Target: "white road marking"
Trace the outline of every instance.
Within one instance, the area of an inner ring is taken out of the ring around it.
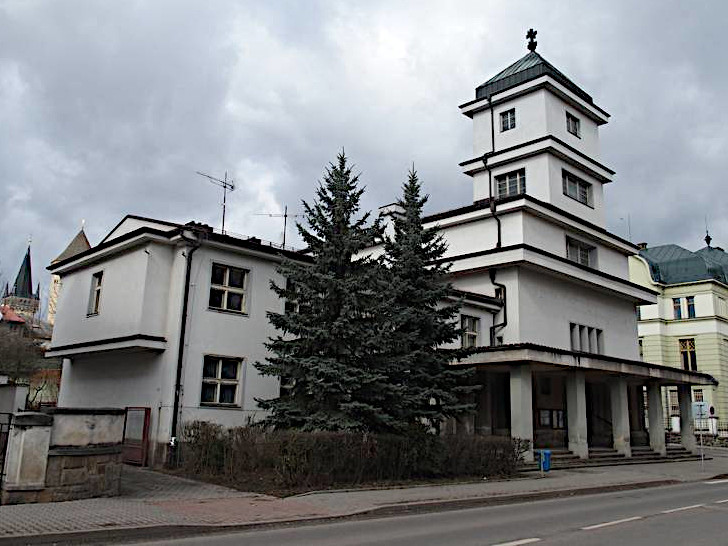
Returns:
[[[720,484],[724,484],[728,483],[728,479],[722,479],[718,480],[715,480],[702,482],[705,484],[713,485]]]
[[[705,506],[705,504],[696,504],[698,505],[693,505],[676,508],[662,511],[661,513],[666,514],[697,508]]]
[[[638,520],[643,519],[641,516],[633,516],[635,517],[626,518],[618,520],[602,523],[581,528],[581,530],[592,530],[619,524]]]
[[[715,503],[719,504],[724,503],[728,503],[728,499],[724,499],[724,500],[715,501]]]
[[[521,544],[532,544],[535,542],[541,542],[541,538],[523,538],[520,540],[515,540],[512,542],[502,542],[499,544],[493,544],[493,546],[521,546]]]

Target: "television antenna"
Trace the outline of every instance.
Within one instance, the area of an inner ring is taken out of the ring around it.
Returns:
[[[212,183],[223,188],[222,219],[222,226],[221,230],[222,234],[225,234],[225,226],[226,204],[226,195],[228,191],[233,192],[235,188],[234,180],[228,180],[227,170],[225,173],[224,179],[222,180],[196,170],[197,174],[206,178]]]
[[[287,222],[288,216],[293,218],[303,216],[302,214],[288,214],[287,209],[288,211],[287,204],[284,208],[284,214],[268,213],[264,213],[254,214],[257,216],[266,216],[272,218],[283,218],[284,222],[283,237],[282,247],[285,248],[286,244]]]

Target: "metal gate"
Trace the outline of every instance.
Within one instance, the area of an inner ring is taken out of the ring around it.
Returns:
[[[149,442],[149,429],[151,409],[144,407],[127,407],[126,411],[124,429],[124,435],[122,449],[122,456],[123,462],[143,466],[147,465],[147,461]]]
[[[0,491],[2,490],[2,486],[5,473],[5,462],[8,444],[9,435],[13,413],[0,413]]]

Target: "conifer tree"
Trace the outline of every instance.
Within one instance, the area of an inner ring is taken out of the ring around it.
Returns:
[[[388,374],[392,382],[403,386],[403,395],[395,416],[396,421],[414,424],[425,419],[438,430],[444,419],[472,411],[474,406],[466,401],[467,395],[476,389],[468,384],[472,370],[452,367],[449,362],[463,356],[463,350],[442,348],[460,338],[460,327],[456,320],[459,313],[459,303],[450,299],[452,288],[446,278],[450,266],[439,261],[445,253],[447,245],[436,229],[423,227],[423,208],[429,196],[421,196],[421,186],[413,167],[403,188],[403,196],[398,202],[404,213],[394,216],[394,237],[385,242],[385,259],[389,275],[389,320],[392,338],[387,345],[389,366]]]
[[[286,313],[269,313],[270,323],[281,333],[268,341],[267,347],[272,354],[265,363],[257,363],[256,367],[261,373],[282,378],[281,394],[278,398],[258,401],[261,407],[270,411],[267,424],[280,428],[297,428],[306,430],[392,431],[393,421],[389,406],[397,387],[389,382],[377,357],[382,345],[380,332],[387,328],[377,317],[380,301],[377,292],[381,268],[377,261],[359,254],[383,236],[379,219],[368,226],[369,213],[359,215],[360,201],[363,192],[343,153],[327,168],[324,181],[319,185],[313,205],[303,202],[308,227],[299,224],[298,229],[308,249],[312,265],[289,261],[283,263],[278,272],[287,280],[286,286],[270,285],[276,294],[288,302]]]

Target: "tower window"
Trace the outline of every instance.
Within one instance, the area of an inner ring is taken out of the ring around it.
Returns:
[[[498,198],[502,198],[526,193],[526,180],[525,169],[520,169],[520,170],[507,173],[496,177],[497,189],[497,194]]]
[[[567,112],[566,115],[566,119],[567,131],[572,134],[580,138],[580,119],[571,114]]]
[[[595,254],[596,248],[580,241],[567,237],[566,240],[566,255],[567,259],[585,266],[592,267],[596,266]]]
[[[504,112],[500,113],[501,128],[501,132],[507,131],[516,127],[515,109],[511,109]]]
[[[674,298],[672,299],[673,305],[673,313],[674,319],[682,319],[682,317],[681,298]]]
[[[686,299],[687,304],[688,318],[694,318],[696,317],[695,308],[695,304],[694,297],[689,295]]]
[[[592,185],[585,181],[564,170],[562,173],[562,179],[563,193],[569,197],[578,201],[581,203],[591,207],[592,205]]]
[[[466,315],[461,315],[461,325],[462,329],[461,340],[461,344],[463,348],[470,348],[478,346],[479,342],[479,334],[480,322],[479,318]]]
[[[686,339],[680,339],[679,342],[680,352],[682,365],[684,370],[693,371],[697,371],[697,362],[694,338],[690,338]]]

